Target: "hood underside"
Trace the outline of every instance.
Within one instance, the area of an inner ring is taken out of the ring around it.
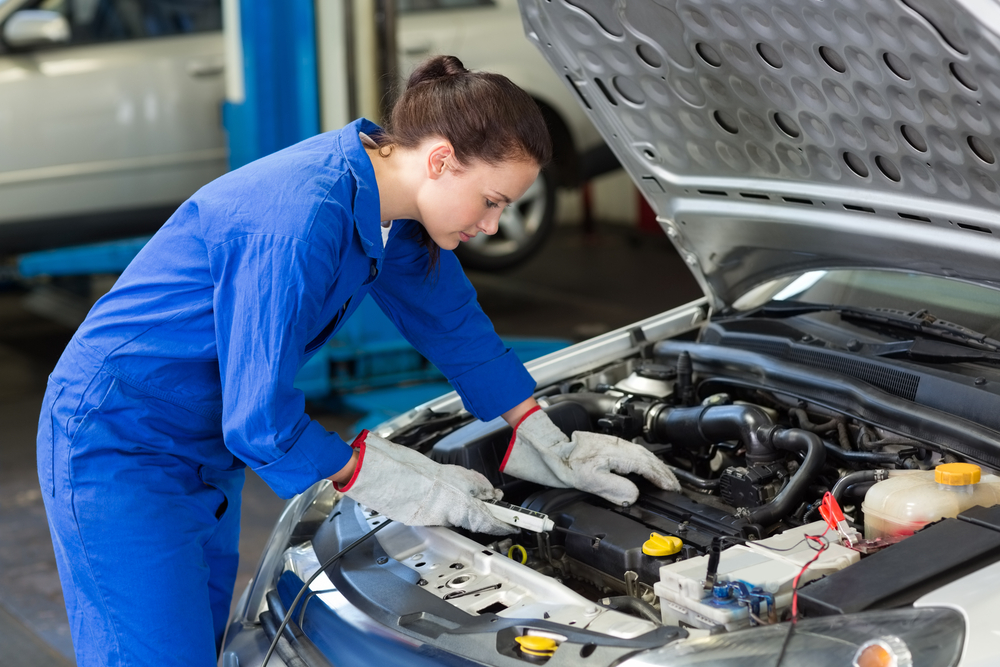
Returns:
[[[579,96],[590,117],[657,214],[658,219],[716,307],[728,305],[752,287],[775,278],[811,270],[837,268],[884,268],[938,275],[1000,287],[1000,164],[1000,40],[989,28],[1000,11],[994,2],[935,2],[928,0],[729,1],[712,3],[669,0],[519,0],[527,35]]]

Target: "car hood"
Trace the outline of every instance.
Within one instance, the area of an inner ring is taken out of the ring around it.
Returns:
[[[993,30],[1000,24],[1000,10],[994,2],[933,2],[929,0],[855,0],[698,3],[679,0],[519,0],[526,33],[573,90],[654,211],[716,309],[727,306],[755,286],[778,277],[829,268],[884,268],[944,276],[996,286],[1000,281],[1000,215],[1000,130],[1000,40]]]

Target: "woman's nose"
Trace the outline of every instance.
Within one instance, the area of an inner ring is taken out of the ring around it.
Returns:
[[[480,221],[479,228],[485,235],[493,235],[498,231],[499,225],[499,219],[503,210],[502,208],[497,212],[486,216]]]

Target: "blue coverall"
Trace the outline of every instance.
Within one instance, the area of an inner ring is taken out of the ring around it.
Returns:
[[[306,415],[304,397],[292,384],[297,371],[370,294],[411,343],[445,374],[473,415],[488,421],[530,396],[535,383],[511,350],[505,348],[477,303],[475,293],[451,251],[441,251],[439,269],[432,270],[415,221],[395,221],[383,249],[377,181],[358,134],[379,132],[376,125],[361,119],[340,131],[319,135],[228,174],[205,186],[175,212],[88,315],[50,377],[39,421],[38,470],[79,665],[214,666],[229,609],[237,566],[240,496],[246,464],[285,498],[342,469],[352,455],[349,445]]]

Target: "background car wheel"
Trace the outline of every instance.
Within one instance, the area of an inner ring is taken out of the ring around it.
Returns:
[[[556,192],[555,179],[548,170],[543,170],[521,198],[503,212],[500,218],[498,232],[491,237],[481,233],[468,242],[460,245],[455,252],[466,269],[499,270],[513,267],[525,260],[541,247],[554,224]]]

